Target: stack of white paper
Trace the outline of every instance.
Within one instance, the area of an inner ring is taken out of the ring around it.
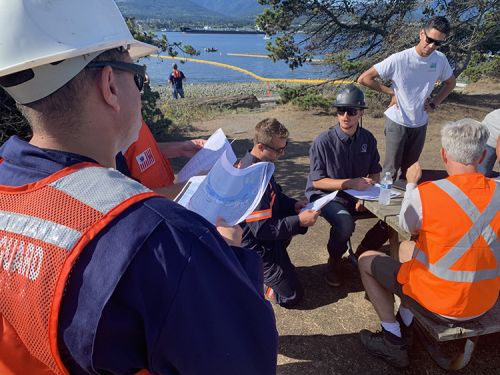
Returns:
[[[243,221],[258,205],[274,172],[274,164],[266,162],[260,162],[243,169],[233,167],[234,162],[229,161],[226,151],[212,168],[206,178],[198,176],[190,179],[186,188],[176,197],[175,201],[187,208],[199,214],[215,225],[218,216],[222,218],[230,225],[235,225]]]
[[[378,198],[380,194],[380,184],[376,184],[365,190],[361,191],[352,189],[343,190],[347,193],[359,199],[368,200],[378,200]],[[401,195],[401,193],[393,190],[391,190],[391,198],[394,197]]]

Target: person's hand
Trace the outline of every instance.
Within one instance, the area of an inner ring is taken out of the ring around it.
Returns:
[[[195,140],[190,140],[182,142],[180,149],[181,156],[187,157],[191,157],[195,155],[204,145],[206,142],[206,140],[200,139],[193,139]]]
[[[243,231],[239,225],[231,226],[226,222],[223,218],[219,217],[216,223],[216,227],[218,231],[224,239],[228,245],[233,246],[241,246]]]
[[[298,214],[299,219],[301,228],[302,227],[309,227],[314,225],[315,224],[320,213],[319,211],[311,210],[307,210],[303,212]]]
[[[413,183],[417,184],[417,183],[420,179],[422,175],[422,171],[419,163],[418,161],[411,165],[406,172],[406,179],[408,183]]]
[[[391,95],[389,106],[390,107],[394,106],[395,104],[398,109],[399,107],[399,106],[397,102],[397,99],[395,95]]]
[[[294,207],[295,211],[297,214],[307,205],[307,201],[303,200],[296,202]]]
[[[424,102],[424,111],[429,113],[434,111],[436,107],[436,105],[430,103],[433,103],[429,98]]]
[[[366,190],[372,186],[373,186],[374,182],[371,178],[365,177],[359,177],[361,178],[356,178],[348,180],[347,188],[355,190],[362,191]]]

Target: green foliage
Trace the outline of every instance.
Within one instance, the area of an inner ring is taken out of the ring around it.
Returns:
[[[257,17],[257,25],[269,35],[279,35],[267,47],[273,60],[284,60],[292,69],[299,66],[313,56],[323,55],[335,74],[337,79],[357,76],[364,70],[391,54],[413,46],[418,42],[418,33],[422,26],[423,20],[436,15],[446,16],[451,23],[452,33],[448,37],[448,42],[439,49],[447,56],[457,76],[466,68],[474,50],[482,53],[488,50],[497,51],[499,47],[499,39],[500,9],[498,0],[466,0],[460,1],[438,0],[368,0],[364,1],[354,0],[331,1],[317,0],[258,0],[260,4],[269,7]]]
[[[142,116],[143,118],[150,128],[155,138],[161,137],[167,130],[172,121],[165,117],[164,113],[158,108],[158,102],[160,98],[160,94],[156,91],[152,90],[149,84],[145,84],[144,89],[141,95],[142,107]]]
[[[476,82],[483,77],[491,77],[500,78],[500,56],[490,56],[482,54],[475,52],[472,56],[470,61],[466,69],[462,73],[461,77],[465,78],[468,82]]]
[[[4,143],[10,136],[15,135],[26,140],[31,138],[31,130],[29,125],[17,108],[14,100],[0,87],[0,145]]]
[[[153,32],[149,31],[144,31],[142,27],[137,23],[134,17],[126,17],[125,20],[128,27],[133,37],[138,40],[146,43],[154,45],[163,51],[166,51],[168,47],[168,42],[166,37],[164,34],[161,38],[157,38]]]
[[[324,97],[322,90],[318,87],[305,85],[295,86],[277,85],[280,96],[280,103],[283,104],[290,103],[296,106],[302,110],[319,109],[327,111],[330,109],[333,103],[333,98]]]
[[[142,117],[149,126],[153,134],[157,138],[162,137],[164,133],[168,131],[168,127],[171,125],[172,121],[166,117],[158,107],[160,96],[159,92],[152,90],[149,84],[146,84],[141,95],[142,107]],[[179,51],[191,55],[199,55],[199,52],[190,45],[183,45],[177,42],[169,43],[165,35],[158,39],[155,34],[151,32],[145,32],[140,25],[136,22],[135,18],[130,18],[126,17],[126,22],[134,38],[143,42],[155,45],[163,51],[167,51],[170,56],[177,56]]]

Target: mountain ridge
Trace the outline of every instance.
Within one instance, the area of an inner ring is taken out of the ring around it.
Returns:
[[[263,10],[262,6],[258,4],[256,0],[184,0],[180,1],[172,0],[115,0],[116,4],[125,16],[131,16],[144,19],[162,19],[183,22],[187,22],[195,20],[199,22],[229,22],[239,20],[248,20],[252,19]]]

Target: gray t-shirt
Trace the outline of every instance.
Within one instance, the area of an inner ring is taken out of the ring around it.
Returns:
[[[432,92],[436,81],[444,81],[450,78],[454,74],[445,55],[438,51],[434,51],[430,56],[424,57],[420,56],[416,51],[415,46],[403,51],[393,54],[381,62],[374,65],[374,67],[381,78],[392,81],[392,87],[395,93],[398,105],[393,105],[386,110],[385,115],[394,122],[407,127],[418,127],[426,125],[428,121],[428,116],[424,109],[424,105],[426,100]]]
[[[500,134],[500,109],[496,109],[486,115],[482,122],[488,129],[490,133],[487,143],[490,147],[496,148],[497,140]]]

